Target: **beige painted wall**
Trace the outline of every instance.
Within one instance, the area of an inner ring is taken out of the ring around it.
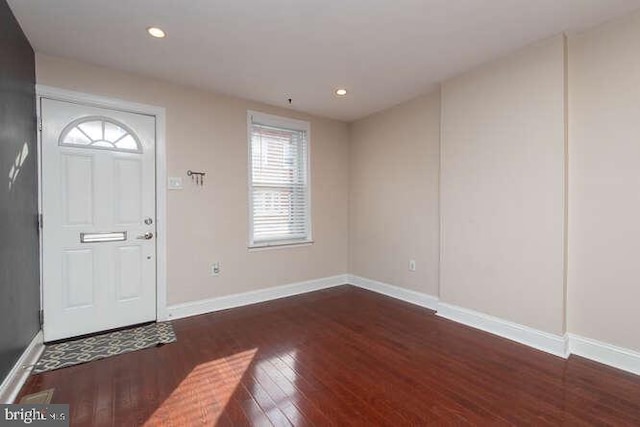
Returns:
[[[481,67],[444,83],[442,90],[441,192],[442,246],[440,296],[443,301],[556,334],[564,334],[564,202],[565,108],[564,37],[558,36]]]
[[[438,202],[440,100],[438,91],[351,124],[350,131],[349,265],[350,273],[437,296],[438,292],[439,225]],[[410,259],[416,260],[416,272],[409,272],[408,264]]]
[[[569,258],[568,308],[570,332],[640,351],[640,238],[640,12],[570,38],[569,86],[570,92]]]
[[[295,282],[347,273],[348,175],[348,129],[346,124],[239,99],[231,98],[108,69],[38,54],[37,59],[37,82],[41,84],[166,107],[167,116],[167,153],[168,175],[185,177],[185,190],[168,192],[168,300],[170,304],[215,297]],[[293,248],[272,249],[253,252],[248,252],[247,135],[246,113],[248,109],[311,121],[311,158],[313,245]],[[207,171],[204,188],[193,187],[185,175],[188,169]],[[219,277],[209,277],[209,264],[214,261],[221,261],[222,272]]]
[[[529,47],[445,82],[441,93],[429,94],[348,125],[343,123],[58,58],[37,54],[37,80],[42,84],[167,107],[168,173],[183,176],[188,168],[208,171],[205,188],[190,187],[169,194],[169,302],[176,303],[220,296],[347,272],[440,297],[443,301],[557,334],[570,332],[640,351],[640,339],[632,325],[640,324],[640,264],[636,259],[640,251],[640,162],[640,12],[569,38],[569,50],[560,36]],[[312,122],[312,175],[314,246],[247,252],[246,112],[247,108],[307,120]],[[568,260],[564,260],[565,232],[565,126],[565,53],[569,52],[569,185]],[[223,274],[216,279],[208,276],[209,262],[220,260]],[[565,301],[564,262],[568,262],[568,295]],[[417,272],[408,272],[409,258],[417,261]],[[564,323],[566,303],[569,323]],[[442,260],[438,265],[441,238]]]

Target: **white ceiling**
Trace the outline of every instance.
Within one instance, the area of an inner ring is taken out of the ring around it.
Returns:
[[[67,57],[276,105],[287,106],[287,98],[292,97],[294,109],[329,117],[350,121],[399,103],[431,90],[437,83],[469,68],[535,41],[565,31],[575,31],[640,8],[640,0],[187,0],[9,0],[10,6],[37,52]],[[161,26],[169,35],[165,40],[151,39],[144,30],[151,25]],[[350,91],[346,98],[335,98],[333,90],[344,86]]]

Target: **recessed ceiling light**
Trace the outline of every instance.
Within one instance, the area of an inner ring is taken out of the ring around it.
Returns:
[[[162,38],[166,37],[166,33],[161,28],[155,27],[149,27],[148,29],[147,27],[147,32],[152,36],[156,38]]]
[[[336,89],[334,93],[338,96],[346,96],[347,94],[347,90],[343,88],[339,88],[341,89]]]

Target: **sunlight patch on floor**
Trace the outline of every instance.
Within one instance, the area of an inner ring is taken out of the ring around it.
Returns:
[[[168,423],[172,424],[181,423],[188,425],[200,424],[215,425],[240,383],[245,373],[252,363],[258,349],[256,348],[197,365],[181,382],[173,391],[169,397],[158,407],[145,423],[145,425],[151,425]]]

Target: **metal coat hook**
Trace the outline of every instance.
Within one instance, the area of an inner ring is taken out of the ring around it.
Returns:
[[[203,186],[204,182],[204,176],[207,174],[204,172],[200,172],[188,170],[187,175],[191,177],[193,183],[194,182],[198,185]]]

